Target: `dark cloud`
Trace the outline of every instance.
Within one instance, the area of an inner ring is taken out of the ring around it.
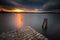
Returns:
[[[5,0],[0,0],[0,6],[6,8],[10,8],[14,6],[12,3],[8,2]]]
[[[0,0],[0,6],[8,8],[17,7],[23,7],[32,9],[36,8],[44,10],[50,10],[54,9],[52,10],[56,9],[60,9],[60,0]]]
[[[42,7],[42,9],[49,10],[60,9],[60,4],[58,0],[51,0],[53,1],[50,0],[49,2],[45,3]]]

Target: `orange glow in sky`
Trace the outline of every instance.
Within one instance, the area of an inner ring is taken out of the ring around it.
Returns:
[[[11,11],[13,12],[25,12],[23,11],[25,10],[16,8]]]
[[[22,14],[16,14],[16,18],[17,22],[16,20],[17,24],[17,27],[20,28],[23,26],[23,22],[22,17],[23,19]]]
[[[33,10],[25,9],[19,8],[21,9],[17,8],[11,9],[10,10],[2,8],[0,8],[2,11],[7,12],[49,12],[51,11],[39,10],[38,9],[36,10],[37,9]]]
[[[12,9],[8,10],[9,9],[0,8],[0,11],[9,12],[25,12],[23,11],[25,10],[16,8]]]
[[[49,10],[51,11],[47,10],[41,10],[37,9],[31,10],[23,8],[18,8],[8,9],[0,8],[0,13],[1,11],[8,12],[60,12],[60,10]]]

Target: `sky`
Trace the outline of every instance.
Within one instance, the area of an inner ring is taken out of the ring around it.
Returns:
[[[7,8],[7,9],[16,7],[21,8],[34,9],[47,10],[51,10],[60,9],[60,0],[0,0],[0,7],[2,7]]]

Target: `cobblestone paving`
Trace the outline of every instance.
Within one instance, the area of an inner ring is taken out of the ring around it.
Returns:
[[[0,40],[48,40],[48,38],[47,38],[33,29],[29,26],[25,27],[23,27],[20,29],[13,31],[0,34]]]

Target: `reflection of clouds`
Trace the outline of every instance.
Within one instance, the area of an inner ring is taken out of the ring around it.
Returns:
[[[47,18],[48,20],[48,26],[49,28],[52,23],[50,22],[53,22],[53,17],[49,14],[25,14],[22,16],[24,16],[23,20],[24,18],[24,25],[27,26],[25,25],[30,26],[31,26],[37,30],[37,31],[41,32],[42,22],[43,24],[44,18]]]

